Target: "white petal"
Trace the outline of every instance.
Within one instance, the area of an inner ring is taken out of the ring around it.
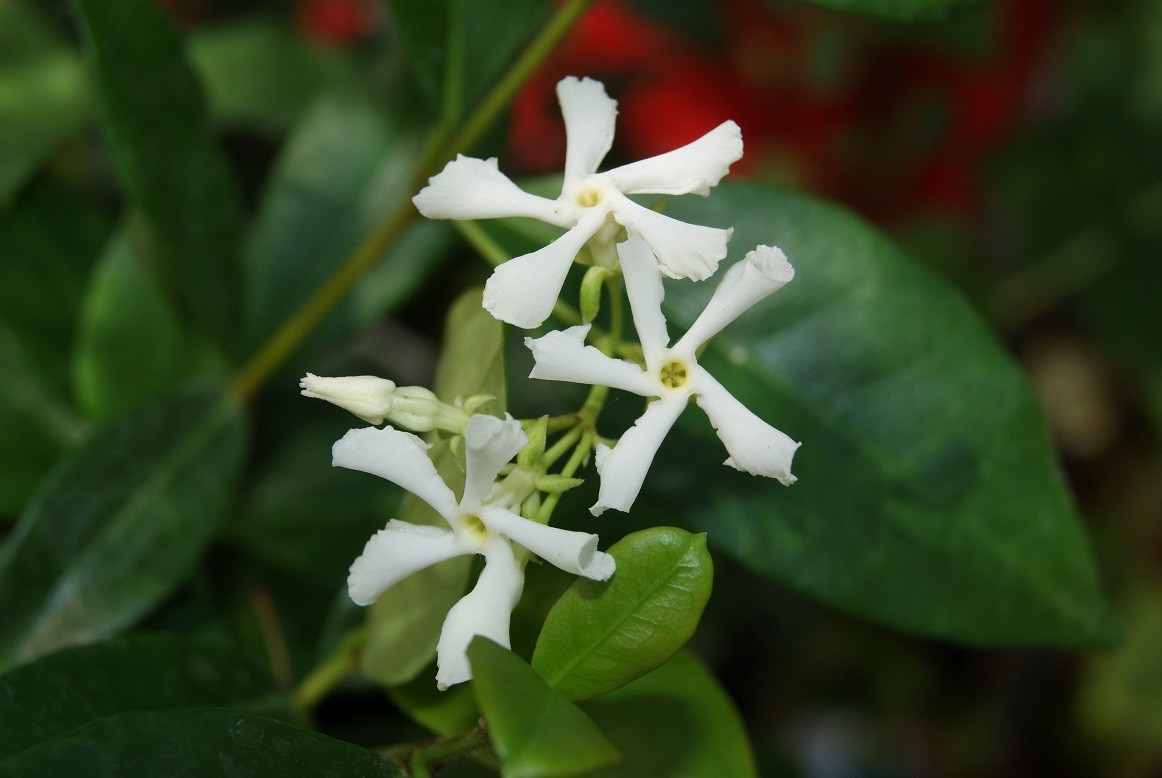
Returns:
[[[713,275],[720,260],[726,256],[726,246],[733,231],[685,223],[639,205],[620,195],[610,195],[616,203],[614,210],[616,220],[628,229],[636,231],[649,246],[657,258],[661,272],[670,277],[703,280]]]
[[[370,538],[361,554],[351,566],[347,582],[350,597],[358,606],[370,605],[386,590],[413,573],[433,564],[474,551],[461,543],[451,531],[431,526],[417,525],[392,519],[385,528]]]
[[[793,278],[795,272],[779,248],[760,245],[746,255],[745,259],[735,264],[726,272],[706,307],[683,337],[674,346],[673,351],[689,355],[753,305],[779,289]]]
[[[600,581],[608,580],[615,570],[615,562],[611,556],[596,549],[600,538],[594,534],[562,530],[535,522],[498,507],[485,506],[480,513],[480,517],[489,530],[500,533],[523,546],[551,564],[565,571]]]
[[[634,364],[607,356],[593,346],[586,346],[584,341],[591,325],[578,325],[562,331],[552,331],[539,338],[525,337],[525,345],[531,350],[535,363],[529,377],[540,379],[609,386],[645,396],[656,394],[657,387],[641,368]]]
[[[650,403],[645,412],[611,449],[599,445],[596,460],[597,468],[601,477],[598,500],[590,510],[595,517],[610,508],[625,512],[629,511],[640,490],[653,459],[664,438],[686,405],[687,396],[675,393]]]
[[[705,196],[727,173],[731,164],[740,159],[743,153],[741,130],[735,122],[727,121],[691,143],[678,149],[608,171],[607,175],[618,189],[626,193],[652,193],[676,195],[691,193]]]
[[[775,478],[788,487],[797,479],[790,472],[793,456],[800,444],[757,417],[702,368],[698,367],[692,379],[696,387],[696,402],[706,413],[730,455],[724,464],[744,472]]]
[[[461,512],[475,513],[482,501],[489,496],[492,486],[500,471],[528,442],[519,422],[506,414],[505,420],[482,414],[475,414],[468,419],[464,436],[466,473],[464,492],[460,505]]]
[[[550,244],[534,252],[510,260],[498,266],[486,284],[483,299],[483,307],[498,319],[522,328],[529,329],[539,326],[551,313],[575,257],[585,243],[603,224],[606,215],[602,212],[594,212],[587,215],[574,227]]]
[[[573,221],[571,215],[564,214],[556,201],[526,193],[499,171],[496,158],[486,160],[458,155],[456,159],[448,163],[440,173],[430,178],[428,184],[412,200],[422,215],[432,219],[473,219],[524,216],[565,227]]]
[[[442,689],[471,679],[472,674],[466,651],[473,637],[482,635],[507,648],[510,646],[509,629],[511,614],[519,599],[523,584],[523,574],[516,562],[509,542],[498,537],[488,540],[482,552],[486,559],[486,564],[473,590],[459,601],[450,611],[445,620],[437,646],[437,685]]]
[[[595,172],[611,146],[614,135],[617,106],[616,100],[609,98],[600,82],[587,78],[567,77],[559,82],[556,89],[566,128],[567,144],[564,184],[566,191],[581,178]]]
[[[456,515],[457,503],[451,490],[438,475],[426,452],[428,445],[415,435],[397,430],[391,427],[378,428],[366,428],[350,430],[332,447],[333,465],[374,474],[386,479],[419,497],[451,523]]]
[[[628,239],[617,247],[635,326],[644,354],[646,363],[652,371],[658,368],[658,358],[667,347],[669,340],[664,316],[660,308],[665,294],[657,260],[647,244],[635,232],[630,232]]]

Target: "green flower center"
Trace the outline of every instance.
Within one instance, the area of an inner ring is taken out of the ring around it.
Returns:
[[[682,362],[677,360],[671,360],[663,365],[659,371],[659,378],[662,384],[667,387],[673,389],[677,389],[683,386],[686,382],[688,378],[688,373],[686,365]]]

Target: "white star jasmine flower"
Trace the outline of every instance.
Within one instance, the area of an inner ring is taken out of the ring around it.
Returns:
[[[351,430],[333,446],[333,464],[378,475],[415,494],[437,511],[449,525],[449,529],[392,520],[371,538],[351,567],[347,586],[353,602],[369,606],[387,589],[420,569],[457,556],[478,553],[487,561],[474,588],[451,609],[444,623],[437,647],[437,683],[441,689],[471,679],[471,669],[465,652],[473,636],[482,635],[508,648],[510,616],[523,588],[523,572],[514,555],[513,541],[563,570],[595,580],[607,580],[615,570],[614,558],[597,550],[597,535],[561,530],[523,518],[510,510],[513,495],[493,487],[500,470],[528,441],[518,422],[509,417],[503,421],[490,416],[473,415],[468,421],[464,436],[466,476],[463,496],[459,501],[438,474],[426,451],[428,445],[414,435],[388,427]]]
[[[701,280],[710,277],[725,254],[732,230],[687,224],[630,201],[628,194],[706,195],[743,153],[740,127],[729,120],[695,141],[676,150],[601,173],[595,172],[611,146],[617,109],[599,81],[567,77],[556,86],[568,136],[563,189],[556,201],[526,193],[499,171],[496,158],[486,160],[457,156],[412,200],[424,216],[435,219],[476,219],[520,216],[534,218],[569,230],[562,236],[541,250],[509,260],[498,267],[485,287],[483,306],[499,319],[524,328],[537,327],[549,316],[577,252],[611,220],[637,233],[652,248],[662,272],[671,277]]]
[[[782,287],[793,278],[793,269],[780,249],[761,245],[727,271],[706,307],[682,338],[671,347],[661,306],[663,295],[662,279],[648,245],[631,231],[629,239],[617,246],[646,368],[608,356],[585,342],[588,324],[550,333],[538,339],[525,338],[536,362],[530,377],[610,386],[652,398],[645,412],[612,448],[599,444],[595,461],[601,478],[598,500],[590,511],[597,516],[609,508],[628,512],[640,490],[646,474],[662,441],[692,396],[708,416],[730,455],[724,463],[744,472],[771,477],[788,486],[796,479],[790,472],[792,457],[800,444],[754,415],[698,364],[694,353],[699,347],[755,303]]]

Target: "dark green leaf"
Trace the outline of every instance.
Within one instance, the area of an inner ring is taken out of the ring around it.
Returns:
[[[0,666],[6,667],[33,659],[63,646],[90,641],[116,633],[146,613],[187,574],[224,515],[243,460],[245,437],[244,420],[236,401],[218,391],[183,391],[102,429],[58,467],[40,489],[0,553]]]
[[[91,270],[107,239],[110,225],[99,209],[72,190],[50,177],[42,177],[24,195],[15,208],[0,213],[0,317],[36,369],[58,393],[68,396],[71,384],[71,357],[80,307]]]
[[[114,236],[94,273],[82,311],[74,364],[75,390],[79,405],[91,419],[104,420],[112,418],[158,395],[175,384],[187,361],[183,348],[183,335],[180,321],[149,268],[130,230],[126,229]]]
[[[409,681],[432,660],[445,615],[464,592],[471,563],[471,557],[458,557],[421,570],[389,589],[371,607],[368,619],[368,638],[363,655],[362,670],[364,674],[389,687]],[[444,344],[434,390],[441,400],[450,402],[459,397],[481,394],[497,396],[496,409],[504,409],[505,396],[502,325],[481,307],[481,289],[465,292],[449,310]],[[463,485],[463,470],[453,456],[446,441],[437,440],[430,452],[438,472],[457,494]],[[425,503],[412,495],[406,495],[397,518],[411,523],[445,525],[444,520]]]
[[[336,775],[393,777],[405,775],[397,768],[369,750],[252,713],[212,709],[127,712],[70,731],[21,754],[0,761],[0,776],[76,776],[82,778],[105,776],[329,776]]]
[[[323,89],[354,80],[355,72],[344,49],[312,46],[289,23],[259,17],[227,25],[203,28],[192,34],[189,43],[189,55],[201,78],[212,114],[221,122],[267,132],[280,133],[290,128],[305,112],[312,99]]]
[[[0,759],[9,757],[76,727],[122,712],[172,708],[221,706],[276,709],[270,676],[244,662],[231,647],[217,642],[188,640],[159,635],[123,638],[100,644],[66,649],[0,676],[0,719],[6,723],[0,731]]]
[[[79,131],[84,117],[86,94],[83,69],[79,57],[54,35],[53,31],[24,3],[16,0],[0,3],[0,205],[4,204],[63,138]]]
[[[200,323],[226,343],[235,344],[239,295],[237,255],[240,220],[238,195],[224,156],[216,145],[196,77],[185,60],[183,41],[150,0],[123,0],[114,4],[98,0],[71,0],[93,80],[105,134],[122,184],[131,198],[151,220],[170,253],[162,275],[177,299]]]
[[[578,579],[550,610],[533,654],[532,666],[552,687],[570,699],[586,699],[614,690],[659,667],[684,645],[694,633],[712,589],[713,567],[704,536],[669,527],[658,527],[630,534],[608,549],[617,562],[617,571],[607,583]]]
[[[942,18],[952,12],[964,9],[978,8],[987,4],[990,0],[807,0],[815,4],[840,11],[889,19],[899,21],[911,21]]]
[[[705,776],[727,776],[739,778],[756,775],[756,767],[742,720],[730,699],[707,668],[691,653],[681,652],[653,672],[610,694],[582,703],[582,707],[598,724],[624,756],[622,764],[593,772],[593,776],[666,776],[670,778],[701,778]]]
[[[440,735],[448,736],[473,728],[480,718],[480,712],[470,684],[461,684],[440,691],[432,679],[435,674],[434,669],[431,675],[420,675],[406,684],[389,689],[388,693],[394,703],[414,720],[426,728]]]
[[[330,449],[335,439],[331,425],[315,425],[299,429],[298,434],[263,464],[247,494],[240,516],[227,528],[231,539],[252,555],[287,572],[330,589],[338,588],[346,579],[347,570],[369,537],[394,517],[401,493],[397,486],[381,479],[369,479],[365,474],[330,466]]]
[[[248,292],[246,320],[249,343],[257,346],[318,289],[410,191],[411,171],[419,137],[408,128],[393,124],[365,98],[353,95],[323,97],[312,106],[282,152],[263,202],[246,257]],[[408,290],[434,266],[429,252],[396,252],[383,265],[393,284]]]
[[[0,481],[0,515],[19,513],[39,482],[57,458],[76,442],[81,435],[82,425],[70,407],[48,384],[33,366],[9,329],[0,321],[0,411],[0,470],[4,474]]]
[[[686,412],[681,427],[697,439],[674,437],[659,455],[646,485],[717,543],[760,572],[786,581],[848,611],[903,628],[972,643],[1092,645],[1110,638],[1109,612],[1099,585],[1089,546],[1049,445],[1037,405],[1022,374],[962,298],[862,222],[839,209],[802,196],[749,185],[723,185],[702,203],[674,200],[666,211],[679,219],[735,227],[731,253],[736,258],[759,243],[780,245],[797,271],[794,281],[725,329],[709,346],[701,363],[756,414],[803,443],[794,461],[798,482],[789,488],[722,468],[724,452],[700,413]],[[670,284],[667,305],[676,331],[693,319],[712,290],[709,285]],[[713,468],[714,478],[690,478],[696,468]]]
[[[489,86],[497,80],[535,29],[548,18],[552,6],[540,0],[515,0],[503,3],[481,3],[468,0],[389,0],[392,12],[410,56],[419,86],[433,104],[441,106],[441,120],[449,125],[461,117],[482,98]]]
[[[502,773],[505,777],[569,775],[583,772],[618,761],[619,753],[588,716],[549,687],[532,669],[513,653],[478,635],[467,649],[473,672],[473,688],[486,721],[494,747],[502,762]]]

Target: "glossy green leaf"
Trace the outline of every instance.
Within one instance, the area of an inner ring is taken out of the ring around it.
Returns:
[[[0,776],[149,776],[310,776],[351,775],[386,778],[405,775],[397,767],[370,751],[308,730],[251,713],[214,709],[128,712],[109,717],[64,733],[34,748],[0,761]]]
[[[247,298],[246,326],[248,341],[257,347],[325,282],[385,217],[410,192],[411,170],[419,139],[410,127],[394,123],[365,97],[346,95],[328,95],[314,103],[284,147],[268,186],[246,254]],[[383,263],[392,283],[408,289],[430,269],[432,256],[426,252],[394,252]],[[333,314],[329,325],[333,330],[337,320]]]
[[[552,6],[542,0],[515,0],[503,3],[481,3],[468,0],[388,0],[393,16],[409,55],[420,88],[434,105],[440,106],[441,120],[449,124],[462,116],[483,96],[487,89],[500,75],[535,29],[548,18]]]
[[[192,33],[189,42],[189,56],[203,83],[211,112],[220,122],[253,130],[276,133],[288,130],[306,111],[310,103],[322,90],[355,80],[355,72],[347,52],[339,48],[312,46],[288,21],[271,18],[250,18],[227,25],[205,26]]]
[[[65,649],[0,676],[0,719],[6,723],[0,731],[0,759],[10,757],[74,728],[122,712],[188,707],[239,707],[278,710],[269,674],[245,662],[234,649],[223,643],[158,635],[130,637],[94,645]]]
[[[706,776],[727,776],[745,778],[758,774],[742,719],[728,696],[708,669],[692,653],[680,652],[659,668],[628,685],[602,697],[584,702],[581,706],[598,724],[623,755],[623,763],[596,771],[590,775],[606,778],[640,776],[666,776],[670,778],[702,778]]]
[[[465,591],[472,557],[458,557],[423,569],[392,587],[371,606],[368,621],[368,636],[361,667],[364,674],[387,686],[394,686],[411,680],[432,660],[445,615]],[[489,393],[497,398],[494,408],[504,409],[503,326],[481,307],[481,289],[465,292],[453,305],[449,312],[441,360],[438,367],[434,390],[441,399],[450,402],[460,397]],[[445,442],[437,439],[429,453],[442,477],[458,494],[463,485],[463,471]],[[406,495],[397,518],[414,523],[445,526],[444,520],[425,503],[412,495]]]
[[[225,514],[236,478],[243,464],[245,424],[237,402],[215,390],[183,391],[99,430],[49,475],[0,552],[0,666],[6,667],[36,658],[66,645],[87,642],[111,635],[133,623],[171,591],[188,573]]]
[[[582,710],[552,689],[519,656],[478,635],[467,649],[473,672],[473,689],[488,726],[493,745],[502,763],[502,775],[506,777],[572,775],[616,762],[620,755],[602,732]]]
[[[959,10],[977,8],[988,4],[990,0],[807,0],[815,4],[839,11],[884,18],[897,21],[915,21],[931,19],[939,19]]]
[[[468,730],[478,723],[480,712],[470,684],[460,684],[440,691],[433,680],[435,674],[434,669],[431,675],[420,675],[406,684],[389,689],[388,694],[396,705],[415,721],[436,734],[447,736]]]
[[[793,466],[799,481],[789,488],[721,466],[725,453],[702,414],[692,407],[657,458],[645,486],[686,519],[758,572],[780,579],[848,611],[905,629],[971,643],[1090,645],[1110,639],[1110,619],[1088,543],[1048,442],[1036,402],[1018,368],[961,297],[868,226],[842,210],[807,197],[751,185],[726,185],[698,204],[675,198],[666,212],[680,219],[735,228],[729,264],[760,242],[781,246],[796,269],[794,281],[716,335],[700,362],[757,415],[802,443]],[[675,334],[692,321],[713,289],[711,284],[669,284],[667,306]],[[692,472],[715,473],[713,478],[690,478]]]
[[[125,0],[113,4],[99,0],[71,0],[80,31],[105,134],[118,175],[129,196],[149,218],[169,250],[161,275],[183,308],[226,343],[236,344],[239,286],[237,256],[240,221],[239,198],[225,158],[215,142],[197,79],[186,61],[183,40],[150,0]]]
[[[0,3],[0,204],[5,203],[64,138],[79,131],[85,115],[86,93],[83,67],[77,54],[61,41],[27,4],[18,0]]]
[[[532,659],[532,666],[555,689],[570,699],[587,699],[616,689],[662,665],[689,640],[696,628],[712,589],[713,565],[706,547],[706,537],[670,527],[658,527],[630,534],[608,549],[617,562],[617,571],[607,583],[579,578],[551,609],[540,634]]]
[[[78,404],[91,419],[99,420],[112,418],[171,388],[182,373],[185,359],[182,327],[177,315],[151,271],[128,228],[114,236],[95,270],[82,310],[74,364],[74,383]]]

